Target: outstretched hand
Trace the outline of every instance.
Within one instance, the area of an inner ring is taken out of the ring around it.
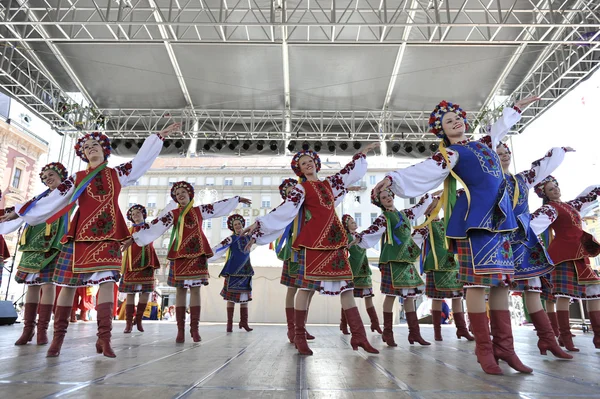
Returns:
[[[356,237],[355,239],[348,244],[348,248],[349,248],[360,243],[361,241],[362,240],[358,237]]]
[[[538,101],[542,98],[540,97],[536,96],[532,96],[516,101],[514,104],[516,107],[522,110],[526,107],[534,102]]]
[[[362,154],[368,155],[368,152],[373,151],[377,148],[381,147],[380,146],[380,142],[373,142],[365,147],[364,149],[357,151],[360,153],[364,153]]]
[[[247,227],[242,231],[241,235],[247,235],[252,234],[257,227],[257,225],[258,224],[254,223],[253,224],[248,227]]]
[[[165,138],[166,137],[175,131],[180,130],[181,126],[182,126],[181,123],[174,123],[157,134],[163,138]]]
[[[250,239],[246,246],[245,245],[244,252],[249,253],[250,253],[252,247],[255,243],[255,239],[254,238]]]
[[[121,242],[121,252],[125,252],[134,242],[133,238],[129,238]]]
[[[439,201],[439,197],[435,197],[432,202],[427,208],[425,211],[425,215],[430,215],[436,207],[437,206]]]
[[[16,219],[19,217],[17,213],[14,211],[12,211],[0,217],[0,223],[5,222],[11,221]]]
[[[375,195],[379,195],[380,192],[390,187],[392,183],[390,179],[387,177],[384,178],[384,179],[377,183],[373,190]]]
[[[251,200],[244,197],[239,197],[239,202],[245,204],[249,205],[253,202]]]
[[[576,150],[571,147],[564,147],[565,152],[575,152]]]

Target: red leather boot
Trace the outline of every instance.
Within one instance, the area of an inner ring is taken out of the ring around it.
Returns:
[[[144,332],[143,326],[142,325],[143,315],[145,311],[147,303],[143,303],[139,302],[137,307],[134,322],[139,332]]]
[[[485,373],[495,375],[502,375],[503,373],[498,365],[494,356],[493,345],[490,337],[489,324],[487,315],[485,312],[479,313],[473,313],[469,312],[470,325],[475,338],[476,346],[475,352],[478,362]]]
[[[557,343],[551,323],[544,310],[539,311],[534,313],[530,313],[530,317],[535,328],[538,338],[538,343],[537,345],[541,355],[546,355],[548,349],[555,357],[565,359],[572,359],[573,356],[563,351]]]
[[[233,330],[233,326],[232,328],[233,323],[234,307],[227,307],[227,317],[226,332],[232,332]]]
[[[199,333],[199,326],[201,307],[199,306],[190,306],[190,333],[194,342],[201,342],[201,337]]]
[[[420,329],[416,312],[406,312],[406,318],[409,329],[409,333],[408,338],[409,343],[412,344],[416,342],[420,344],[426,346],[431,344],[423,339],[420,333]]]
[[[66,334],[71,314],[72,306],[56,306],[55,310],[54,321],[54,330],[53,339],[49,348],[47,352],[47,357],[58,357],[60,353],[64,338]]]
[[[175,308],[176,314],[177,331],[176,343],[184,343],[185,341],[185,334],[184,332],[185,328],[185,324],[186,310],[185,306],[178,306]]]
[[[35,332],[38,303],[26,303],[24,307],[24,315],[23,319],[24,327],[22,333],[20,337],[15,343],[15,345],[24,345],[32,341]]]
[[[294,343],[295,332],[294,313],[294,308],[285,308],[287,325],[287,336],[290,343]]]
[[[341,330],[344,335],[350,335],[350,332],[348,331],[348,327],[346,315],[343,309],[341,309],[340,332]]]
[[[295,310],[295,333],[294,342],[299,354],[304,355],[312,355],[313,353],[309,347],[307,342],[305,326],[306,316],[307,310]]]
[[[435,341],[443,341],[443,338],[441,332],[441,311],[433,310],[431,310],[432,321],[434,330],[434,337]]]
[[[454,321],[457,329],[456,334],[457,338],[459,339],[462,337],[466,338],[469,341],[474,341],[475,339],[469,332],[468,328],[467,328],[463,312],[457,312],[453,313]]]
[[[130,333],[132,332],[133,324],[133,320],[134,316],[135,308],[133,304],[126,304],[125,308],[126,314],[126,326],[123,332],[126,333]]]
[[[382,336],[382,340],[389,346],[393,347],[397,347],[397,344],[395,342],[393,332],[393,312],[383,312],[384,320],[384,328]]]
[[[383,334],[383,332],[380,327],[380,325],[375,307],[371,307],[366,309],[367,312],[369,316],[371,322],[371,326],[370,327],[372,332],[378,332],[379,334]]]
[[[51,317],[53,308],[53,304],[41,304],[39,307],[39,317],[37,325],[37,345],[43,345],[47,344],[49,340],[48,341],[47,331]]]
[[[571,333],[570,324],[570,318],[569,311],[563,311],[559,310],[555,313],[557,314],[560,335],[560,339],[564,345],[567,351],[575,352],[579,352],[579,349],[575,347],[573,341],[573,337]]]
[[[534,370],[523,364],[514,351],[513,338],[510,314],[510,310],[490,310],[491,329],[494,357],[503,360],[508,363],[510,367],[522,373],[530,373]]]
[[[369,353],[377,354],[380,352],[372,347],[367,338],[365,329],[357,307],[349,308],[345,312],[348,324],[352,333],[351,342],[352,350],[357,350],[359,346]]]
[[[114,312],[114,306],[112,302],[106,302],[108,303],[103,303],[96,306],[98,331],[97,333],[98,339],[96,343],[96,349],[97,353],[101,353],[106,357],[115,358],[116,356],[111,346],[111,339],[112,323]]]

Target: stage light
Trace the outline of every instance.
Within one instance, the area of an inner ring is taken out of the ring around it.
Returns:
[[[129,140],[127,140],[124,145],[126,149],[131,149],[133,145],[131,141]],[[170,143],[169,141],[165,141],[164,146],[168,148],[169,145],[170,147]]]
[[[437,151],[439,147],[437,142],[431,142],[429,145],[429,149],[433,152]]]
[[[309,150],[310,146],[308,142],[306,141],[304,141],[302,145],[302,149],[306,151]]]
[[[277,151],[278,147],[277,142],[275,140],[271,140],[269,144],[269,146],[272,152],[273,151]]]
[[[340,144],[340,148],[342,151],[346,151],[348,147],[348,143],[344,141]]]
[[[294,152],[295,150],[296,145],[296,141],[293,140],[289,142],[287,148],[290,152]]]
[[[184,145],[184,142],[181,140],[176,140],[174,145],[177,149],[181,149]]]
[[[234,151],[237,146],[239,145],[239,141],[237,139],[232,141],[231,141],[228,147],[231,151]]]
[[[334,142],[333,141],[329,141],[327,145],[328,145],[328,149],[331,153],[335,152],[336,146]]]
[[[252,144],[253,143],[249,140],[245,140],[242,146],[242,148],[245,150],[249,150]]]
[[[259,140],[256,145],[256,147],[258,151],[262,151],[264,147],[264,142],[263,140]]]
[[[322,143],[320,141],[316,141],[318,142],[315,142],[313,146],[314,150],[314,151],[319,152],[320,152],[322,147]]]
[[[203,147],[205,151],[209,151],[214,144],[214,140],[207,140],[203,146]]]
[[[401,147],[399,143],[394,143],[391,148],[393,153],[397,153],[400,149]]]
[[[413,148],[412,144],[408,142],[407,141],[404,145],[404,150],[407,154],[408,153],[412,152]]]
[[[218,143],[217,141],[216,147],[215,145],[216,149],[220,151],[223,147],[224,146],[224,142],[223,141],[219,141]]]
[[[426,151],[426,147],[425,146],[422,142],[418,142],[416,145],[416,147],[419,153],[424,153]]]
[[[358,141],[354,141],[353,143],[353,147],[355,150],[359,150],[361,148],[362,144]]]
[[[111,148],[113,149],[117,149],[120,144],[120,140],[116,139],[118,140],[112,140],[111,143]]]

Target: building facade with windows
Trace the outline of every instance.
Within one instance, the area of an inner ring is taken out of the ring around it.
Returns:
[[[242,205],[234,212],[244,215],[247,227],[259,216],[264,215],[281,203],[278,186],[286,178],[294,177],[289,165],[290,157],[276,157],[272,158],[256,157],[221,158],[205,157],[201,158],[158,158],[150,170],[133,186],[123,188],[119,202],[124,214],[131,205],[138,203],[147,207],[149,221],[159,215],[161,211],[170,201],[170,187],[175,181],[185,180],[195,186],[195,204],[209,203],[237,195],[252,199],[252,205]],[[369,158],[369,171],[358,184],[361,190],[348,193],[342,204],[337,207],[338,214],[349,213],[356,219],[360,229],[366,229],[374,219],[380,215],[379,210],[370,203],[370,193],[374,185],[384,177],[387,172],[410,165],[409,161],[403,161],[396,158],[374,158]],[[156,276],[162,293],[168,297],[174,296],[174,290],[166,286],[168,267],[166,257],[170,236],[169,230],[154,243],[162,265]],[[226,225],[227,216],[216,219],[208,219],[203,222],[203,229],[211,245],[215,245],[231,234]],[[323,178],[339,171],[349,159],[346,157],[332,160],[323,157],[320,177]],[[416,201],[396,198],[398,209],[403,209]],[[369,256],[375,264],[378,256],[378,250],[369,250]],[[211,269],[211,276],[217,278],[218,270]],[[260,262],[253,259],[253,264],[256,268],[261,266]],[[211,280],[211,284],[218,284],[220,289],[221,282]],[[267,266],[281,265],[276,263]]]
[[[43,165],[37,164],[40,157],[48,152],[48,143],[42,139],[31,133],[0,120],[0,168],[3,172],[0,181],[0,188],[3,194],[0,203],[1,208],[11,207],[18,203],[22,203],[37,194],[43,187],[39,179],[39,170]],[[14,255],[17,244],[17,232],[4,236],[12,255]],[[4,298],[7,288],[8,272],[3,268],[3,285],[0,289],[0,297]],[[9,299],[16,299],[17,292],[23,289],[16,290],[18,284],[11,282],[11,289],[9,293]],[[7,261],[7,267],[10,268],[13,262],[14,257]]]

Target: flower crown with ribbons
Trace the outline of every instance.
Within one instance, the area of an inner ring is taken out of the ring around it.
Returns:
[[[448,112],[453,112],[459,115],[463,118],[466,130],[468,130],[469,126],[466,112],[462,110],[458,104],[454,104],[445,100],[438,104],[430,115],[429,122],[430,132],[435,134],[439,138],[444,138],[445,135],[443,131],[442,124],[442,119],[444,115]]]
[[[109,157],[111,153],[111,149],[110,140],[106,135],[100,132],[93,132],[89,133],[78,139],[76,144],[74,147],[76,153],[84,162],[88,163],[89,161],[86,156],[83,149],[85,142],[91,139],[95,140],[99,142],[103,150],[105,160]]]
[[[377,195],[376,196],[374,188],[371,192],[371,203],[382,209],[384,209],[384,207],[380,201],[380,197],[381,193],[386,192],[387,192],[393,197],[395,197],[395,195],[391,189],[388,188],[383,190]]]
[[[39,173],[40,178],[45,185],[43,175],[46,171],[51,170],[57,173],[61,181],[61,182],[67,179],[68,177],[68,172],[66,168],[62,163],[57,162],[53,162],[44,166],[41,170],[40,175]]]
[[[551,182],[555,183],[556,186],[558,186],[558,181],[551,175],[550,175],[544,179],[536,185],[535,184],[534,190],[535,192],[540,198],[545,199],[547,198],[544,192],[544,188],[547,183]]]
[[[191,201],[194,197],[194,192],[195,192],[193,187],[190,183],[183,181],[179,181],[172,184],[174,185],[171,188],[170,195],[173,200],[177,202],[175,193],[177,189],[182,188],[184,188],[188,193]]]
[[[132,217],[132,214],[134,210],[138,210],[142,213],[144,221],[147,217],[147,212],[146,208],[142,205],[138,204],[134,205],[128,209],[126,216],[127,219],[133,223],[135,223],[135,222]]]
[[[308,156],[312,158],[315,164],[317,174],[321,168],[321,161],[319,156],[317,152],[310,150],[303,150],[296,153],[292,159],[291,163],[291,167],[294,172],[297,176],[302,177],[303,175],[300,170],[300,166],[299,164],[300,158],[304,156]]]
[[[297,179],[289,178],[284,180],[283,181],[279,186],[279,191],[281,196],[284,201],[287,197],[286,190],[291,187],[295,187],[298,183]]]
[[[230,215],[227,219],[227,226],[230,231],[235,232],[233,224],[237,220],[241,221],[242,227],[245,227],[245,220],[243,216],[239,214],[232,214],[234,215]]]

